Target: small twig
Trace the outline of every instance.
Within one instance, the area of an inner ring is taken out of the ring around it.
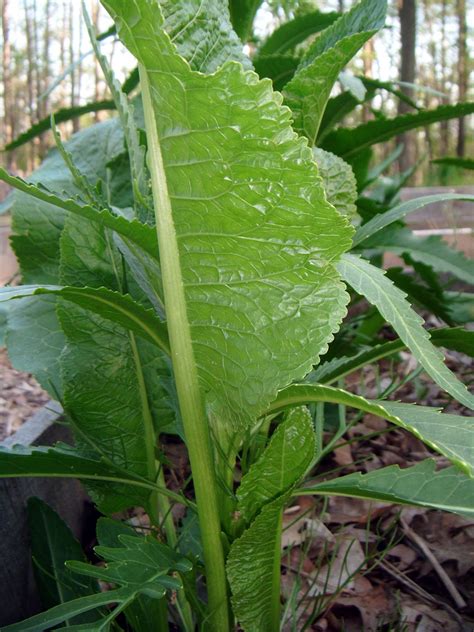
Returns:
[[[456,605],[460,609],[466,608],[467,604],[444,569],[436,558],[426,542],[409,526],[403,517],[401,517],[400,522],[407,537],[413,541],[424,554],[431,564],[448,591]]]
[[[409,591],[429,604],[440,606],[448,612],[458,623],[460,627],[460,630],[465,630],[465,626],[461,616],[447,603],[439,600],[428,593],[414,581],[398,569],[396,566],[386,560],[378,563],[379,567],[383,569],[388,574],[405,586]]]
[[[398,569],[397,567],[386,560],[378,562],[378,566],[388,574],[406,587],[409,591],[413,593],[418,597],[430,603],[438,603],[437,599],[433,597],[411,579]]]

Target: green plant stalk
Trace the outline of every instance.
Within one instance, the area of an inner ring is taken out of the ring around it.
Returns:
[[[216,478],[208,425],[200,392],[190,333],[176,236],[157,128],[146,70],[141,64],[139,69],[148,146],[148,161],[151,178],[161,263],[165,304],[168,315],[168,322],[172,361],[180,407],[193,477],[206,569],[209,615],[208,628],[214,632],[227,632],[229,628],[228,601],[224,556],[220,535],[221,531],[218,506]]]

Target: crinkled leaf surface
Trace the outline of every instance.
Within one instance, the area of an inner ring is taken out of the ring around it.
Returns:
[[[346,298],[332,264],[349,245],[350,229],[327,203],[306,140],[297,138],[291,128],[289,111],[281,106],[281,97],[272,91],[269,81],[259,81],[253,72],[243,72],[240,64],[228,63],[211,76],[198,75],[178,56],[162,28],[159,11],[151,0],[131,3],[120,0],[107,0],[103,3],[115,18],[122,39],[146,70],[151,90],[178,247],[195,360],[207,404],[218,411],[228,411],[237,422],[246,424],[272,399],[278,387],[306,373],[324,349],[343,314]]]
[[[282,510],[292,488],[303,476],[315,455],[315,435],[311,416],[305,406],[291,410],[275,432],[269,444],[257,462],[252,465],[244,477],[238,491],[238,509],[246,523],[251,523],[240,538],[232,543],[227,563],[227,573],[232,593],[232,601],[236,617],[245,631],[271,632],[275,625],[275,619],[279,614],[274,605],[279,602],[280,579],[281,519]]]
[[[189,0],[178,2],[174,0],[160,0],[160,6],[163,14],[165,29],[181,55],[186,59],[194,70],[209,73],[213,72],[226,61],[231,60],[239,61],[247,68],[251,67],[250,59],[244,54],[242,44],[231,25],[228,3],[220,0]]]
[[[137,303],[129,296],[104,288],[80,287],[42,286],[14,286],[0,289],[0,301],[37,295],[48,295],[59,296],[124,327],[136,333],[143,338],[156,345],[164,351],[169,353],[167,338],[166,327],[156,316],[154,312]]]
[[[32,373],[43,388],[55,399],[61,396],[62,390],[60,375],[59,357],[65,342],[64,336],[56,315],[56,298],[52,296],[39,296],[23,299],[17,303],[10,303],[7,315],[7,328],[6,341],[11,362],[17,369]]]
[[[15,198],[13,213],[13,231],[12,244],[19,261],[23,279],[27,283],[54,283],[58,281],[59,252],[59,237],[63,227],[65,214],[56,207],[18,192]],[[88,128],[75,135],[66,145],[69,152],[74,156],[77,166],[92,186],[100,179],[106,180],[107,164],[114,157],[123,152],[123,135],[116,121],[111,120]],[[58,194],[66,191],[71,196],[79,193],[70,173],[58,151],[53,151],[29,179],[34,183],[41,182],[43,186]],[[116,203],[120,206],[120,200],[112,200]]]
[[[313,494],[349,496],[372,500],[419,506],[448,511],[460,514],[472,519],[474,515],[474,480],[462,473],[456,467],[450,467],[437,472],[435,460],[428,459],[412,467],[401,469],[396,465],[391,466],[364,474],[359,472],[314,484],[299,490],[298,494]]]
[[[279,426],[273,435],[268,446],[257,462],[253,464],[243,478],[237,492],[238,502],[238,509],[247,523],[252,520],[261,507],[284,493],[301,478],[314,457],[315,451],[315,439],[313,423],[311,416],[305,407],[293,409]]]
[[[232,594],[231,599],[235,615],[240,625],[245,632],[273,632],[275,628],[272,606],[279,597],[273,593],[279,585],[281,538],[281,520],[282,508],[288,497],[281,497],[264,506],[260,513],[242,536],[233,542],[227,561],[226,570]],[[278,582],[274,574],[278,572]]]
[[[319,172],[323,180],[323,184],[328,201],[342,214],[346,216],[353,221],[358,220],[357,209],[355,203],[358,197],[356,180],[351,167],[343,160],[337,156],[319,148],[314,148],[313,151],[314,158],[318,166]]]
[[[368,400],[362,397],[334,387],[318,385],[296,384],[282,390],[267,412],[274,412],[292,405],[298,405],[323,401],[339,404],[343,404],[384,418],[412,433],[438,452],[444,455],[470,475],[474,477],[474,424],[472,418],[449,414],[441,413],[439,409],[387,401],[375,400]]]
[[[308,50],[292,80],[285,86],[284,93],[286,102],[294,114],[294,127],[298,132],[307,136],[311,145],[315,144],[324,110],[332,88],[339,74],[365,42],[383,26],[385,21],[386,0],[363,0],[321,33]]]
[[[397,333],[433,380],[459,401],[470,408],[474,408],[474,398],[444,363],[443,354],[433,346],[429,339],[429,335],[423,327],[423,319],[414,311],[406,300],[406,295],[388,279],[383,271],[357,256],[353,255],[345,255],[337,266],[342,276],[360,295],[365,297],[371,304],[375,305],[381,314],[393,327]]]

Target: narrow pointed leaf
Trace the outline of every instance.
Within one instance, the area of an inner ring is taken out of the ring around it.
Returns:
[[[276,29],[265,41],[258,51],[258,56],[263,56],[287,53],[309,37],[321,31],[329,26],[339,18],[340,14],[336,12],[326,12],[315,11],[298,16]]]
[[[474,202],[474,195],[464,194],[456,194],[448,193],[446,194],[440,194],[425,196],[404,202],[383,213],[378,214],[372,219],[357,229],[353,239],[353,246],[357,246],[365,240],[387,226],[428,205],[439,202],[459,200],[465,200]]]
[[[127,592],[121,589],[117,589],[75,599],[64,604],[58,605],[43,613],[39,614],[17,623],[4,627],[1,632],[41,632],[49,630],[58,624],[69,620],[102,606],[113,604],[119,604],[127,601]],[[78,627],[74,626],[75,630],[91,631],[93,632],[102,630],[101,621],[96,624],[90,623]],[[68,629],[72,629],[71,625]]]
[[[41,201],[99,224],[113,230],[126,239],[139,244],[141,248],[157,259],[158,249],[155,230],[135,220],[128,220],[123,217],[114,215],[108,209],[96,209],[89,205],[84,205],[71,198],[67,199],[57,195],[32,183],[28,183],[17,177],[9,175],[5,170],[0,168],[0,179],[16,189]]]
[[[258,9],[263,2],[263,0],[230,0],[229,3],[230,13],[232,24],[237,34],[244,43],[250,36],[254,19]]]
[[[402,340],[398,339],[362,351],[352,356],[336,357],[329,361],[321,363],[308,377],[308,381],[324,384],[330,384],[369,364],[404,350],[406,346]],[[429,330],[431,342],[438,347],[443,347],[461,352],[474,358],[474,331],[467,330],[460,327],[448,328]]]
[[[353,407],[383,418],[407,430],[422,440],[436,451],[444,455],[470,475],[474,477],[474,424],[472,418],[442,413],[438,409],[427,407],[376,400],[368,400],[362,397],[334,387],[317,385],[305,385],[301,384],[290,386],[280,392],[275,401],[267,411],[269,413],[284,409],[289,406],[324,401]]]
[[[474,160],[466,158],[452,157],[446,157],[430,161],[434,164],[437,164],[447,166],[461,168],[465,169],[474,170]]]
[[[107,497],[113,485],[120,485],[123,494],[128,496],[125,506],[139,505],[143,506],[147,497],[156,487],[153,482],[135,477],[129,472],[116,466],[92,451],[81,453],[76,449],[64,444],[60,444],[53,448],[29,448],[21,446],[14,446],[10,448],[0,448],[0,478],[18,477],[22,478],[29,477],[74,478],[89,481],[101,481],[110,483],[109,489],[104,485],[102,496],[96,495],[97,504],[104,512],[113,511],[114,507],[110,505]]]
[[[323,148],[336,154],[347,160],[354,157],[373,145],[387,140],[410,130],[442,121],[468,115],[474,112],[474,103],[463,103],[454,105],[444,105],[432,110],[422,110],[418,112],[399,116],[391,119],[379,119],[362,124],[353,129],[345,128],[338,129],[327,136],[322,144]]]
[[[15,286],[0,289],[0,302],[30,296],[49,294],[59,296],[99,315],[104,318],[119,324],[158,346],[161,350],[169,354],[169,345],[166,325],[157,318],[153,310],[147,309],[137,303],[128,295],[124,295],[105,288],[46,286]]]
[[[406,300],[406,295],[400,290],[387,278],[382,270],[354,255],[345,255],[338,265],[341,275],[353,288],[357,293],[364,297],[372,304],[376,306],[380,313],[392,326],[403,341],[433,380],[460,402],[469,407],[474,409],[474,398],[445,364],[443,355],[430,341],[428,332],[423,328],[423,319],[414,311]]]
[[[283,422],[279,425],[266,449],[257,462],[253,464],[243,478],[237,492],[238,502],[238,509],[246,522],[250,522],[262,506],[283,494],[301,478],[312,461],[315,453],[315,438],[312,418],[306,408],[302,407],[291,411]]]
[[[68,108],[62,108],[54,113],[54,119],[57,124],[75,119],[81,116],[89,113],[93,113],[106,110],[114,110],[116,106],[113,100],[95,101],[81,106],[76,106]],[[25,132],[21,134],[10,143],[5,146],[5,151],[10,151],[23,145],[46,131],[50,130],[52,126],[51,115],[48,115],[36,123]]]
[[[360,472],[317,483],[297,490],[296,494],[348,496],[377,501],[424,507],[457,513],[471,519],[474,518],[474,481],[453,466],[436,472],[436,464],[434,460],[428,459],[412,467],[401,469],[397,464],[364,474]]]
[[[183,283],[194,356],[203,392],[207,392],[207,406],[233,418],[238,425],[246,424],[272,399],[278,387],[305,373],[328,341],[341,317],[346,296],[342,293],[332,264],[347,246],[350,230],[325,200],[309,149],[304,140],[296,137],[290,126],[289,114],[267,81],[259,82],[255,74],[229,62],[211,76],[197,74],[178,56],[161,28],[161,18],[156,5],[148,0],[133,6],[121,0],[105,0],[104,4],[114,17],[125,44],[145,67],[151,90],[163,160],[163,173],[167,186],[179,252],[179,275]],[[289,323],[296,336],[287,336]],[[212,119],[202,113],[213,112]]]
[[[294,76],[284,89],[285,101],[294,114],[294,128],[309,139],[310,145],[314,145],[317,137],[322,117],[332,88],[339,74],[361,47],[369,39],[385,24],[386,0],[363,0],[350,11],[342,16],[322,33],[309,48]]]
[[[389,251],[399,255],[408,254],[410,259],[432,267],[436,272],[452,274],[458,278],[472,285],[474,281],[474,270],[473,263],[460,251],[450,247],[443,239],[436,235],[425,237],[415,234],[408,229],[396,227],[392,230],[384,230],[363,242],[362,246],[367,249],[378,248],[384,251]]]

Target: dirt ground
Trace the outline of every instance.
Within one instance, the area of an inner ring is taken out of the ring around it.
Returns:
[[[38,384],[31,375],[17,371],[12,368],[5,349],[0,347],[0,441],[14,433],[31,415],[48,401],[49,397]]]

